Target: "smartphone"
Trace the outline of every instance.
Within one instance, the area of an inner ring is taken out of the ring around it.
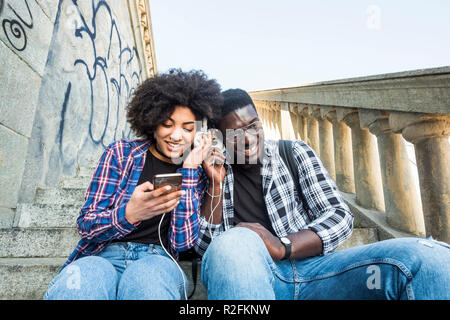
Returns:
[[[181,190],[182,178],[182,174],[180,173],[173,173],[169,174],[160,174],[154,175],[153,180],[154,189],[157,189],[163,187],[167,185],[171,185],[173,189],[171,190],[174,191]]]
[[[207,134],[207,119],[205,118],[203,118],[202,122],[202,126],[200,130],[196,132],[195,136],[194,137],[194,147],[198,147],[200,143],[202,136],[203,135]]]

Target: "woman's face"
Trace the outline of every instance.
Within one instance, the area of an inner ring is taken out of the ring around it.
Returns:
[[[179,158],[183,153],[187,149],[192,145],[196,129],[195,126],[195,116],[189,108],[184,106],[176,106],[173,112],[167,120],[157,126],[154,135],[156,142],[157,149],[167,157],[174,159]]]

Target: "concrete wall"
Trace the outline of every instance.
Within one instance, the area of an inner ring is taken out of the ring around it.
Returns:
[[[17,202],[32,202],[37,186],[57,187],[61,177],[75,175],[79,167],[91,166],[96,163],[105,146],[117,139],[130,138],[130,130],[125,118],[125,107],[133,91],[147,76],[145,55],[136,32],[138,24],[136,11],[136,2],[120,0],[101,1],[97,0],[0,0],[0,217],[0,227],[11,227]]]

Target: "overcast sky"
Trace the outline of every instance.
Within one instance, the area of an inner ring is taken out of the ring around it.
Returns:
[[[224,89],[240,87],[248,91],[291,86],[322,81],[450,65],[450,1],[446,0],[393,0],[387,1],[344,0],[191,0],[149,0],[150,4],[158,70],[163,72],[175,66],[184,70],[201,69],[210,77],[218,80]]]

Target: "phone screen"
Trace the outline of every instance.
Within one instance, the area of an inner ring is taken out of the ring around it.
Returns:
[[[174,174],[158,174],[153,177],[153,184],[155,189],[157,189],[163,187],[167,185],[171,185],[173,189],[171,190],[175,191],[181,189],[182,179],[182,174],[180,173],[176,173]]]

